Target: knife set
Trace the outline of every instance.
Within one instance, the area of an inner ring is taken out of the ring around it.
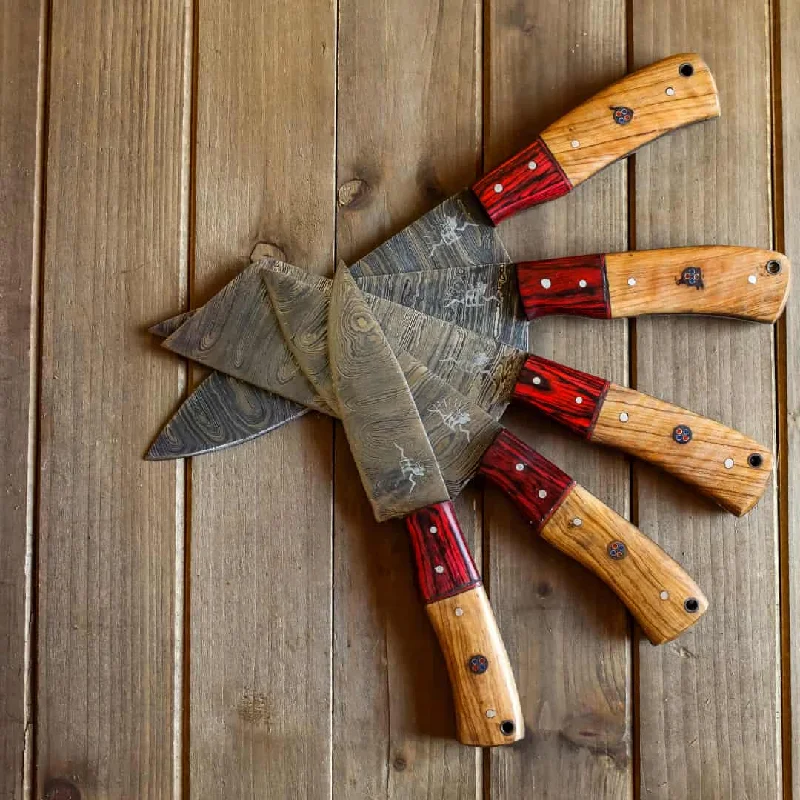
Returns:
[[[510,401],[522,403],[589,440],[615,447],[665,470],[738,516],[757,504],[771,475],[773,459],[767,448],[735,430],[669,403],[529,353],[529,322],[542,315],[569,314],[605,318],[657,313],[718,314],[773,323],[783,310],[790,284],[790,265],[784,254],[747,247],[715,246],[590,255],[513,264],[500,238],[497,224],[528,207],[559,197],[613,162],[665,133],[720,114],[714,78],[699,55],[683,54],[664,59],[613,84],[546,129],[531,145],[349,267],[340,264],[333,281],[271,258],[253,263],[203,306],[152,327],[166,348],[215,370],[183,404],[151,447],[148,459],[179,458],[216,450],[260,436],[312,410],[340,418],[377,521],[403,517],[409,534],[420,592],[443,652],[454,693],[459,741],[472,745],[505,745],[523,737],[524,725],[511,666],[480,578],[450,501],[478,474],[500,488],[544,539],[586,567],[613,588],[653,645],[670,641],[699,620],[709,603],[692,578],[661,548],[498,422]]]

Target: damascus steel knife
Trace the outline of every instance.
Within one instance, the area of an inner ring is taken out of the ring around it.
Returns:
[[[478,180],[475,184],[448,199],[351,266],[351,272],[358,278],[509,262],[508,254],[494,227],[503,220],[534,205],[560,197],[608,165],[661,136],[689,124],[720,116],[719,100],[713,76],[698,54],[677,54],[639,70],[603,90],[545,129],[534,142]],[[445,317],[482,334],[527,350],[527,332],[515,280],[508,280],[509,271],[485,271],[483,296],[497,298],[491,305],[474,304],[474,294],[457,294],[440,304],[427,292],[413,294],[417,309],[430,315],[445,312]],[[576,287],[576,297],[592,296],[598,288],[588,283],[586,287]],[[463,288],[467,293],[479,286],[477,282]],[[560,286],[562,280],[555,276],[549,279]]]
[[[736,514],[745,514],[759,499],[771,474],[772,456],[768,449],[731,428],[650,396],[498,342],[411,309],[367,294],[363,296],[380,323],[391,345],[407,352],[497,419],[512,400],[522,402],[590,441],[612,446],[664,469]],[[181,355],[325,413],[331,412],[323,397],[308,398],[307,382],[287,347],[263,285],[263,276],[274,269],[293,275],[315,295],[321,308],[317,323],[324,328],[331,281],[276,261],[263,261],[249,267],[202,308],[195,312],[165,342],[165,346]]]
[[[329,346],[333,393],[330,403],[337,407],[358,469],[377,521],[403,517],[412,542],[419,584],[428,615],[441,645],[453,689],[459,740],[464,744],[486,746],[509,744],[523,737],[522,713],[510,664],[479,575],[460,530],[446,486],[402,372],[378,324],[346,270],[340,270],[332,288]]]
[[[450,496],[454,498],[475,475],[481,474],[507,494],[531,525],[543,538],[598,575],[619,595],[653,645],[671,640],[696,621],[708,605],[699,588],[681,567],[641,532],[576,483],[561,470],[501,426],[492,417],[400,349],[395,354],[408,385]],[[318,325],[318,316],[326,311],[294,278],[274,271],[265,277],[275,312],[292,353],[315,391],[336,408],[336,399],[328,353],[328,328]]]
[[[357,277],[361,290],[475,330],[481,327],[472,318],[482,316],[495,321],[498,335],[504,332],[499,323],[517,317],[521,311],[528,320],[557,313],[598,318],[634,317],[646,314],[702,314],[734,317],[768,323],[775,322],[785,306],[790,286],[790,262],[786,256],[775,251],[735,246],[702,246],[588,255],[526,262],[453,267],[431,270],[420,264],[419,270]],[[501,334],[496,337],[520,346]]]

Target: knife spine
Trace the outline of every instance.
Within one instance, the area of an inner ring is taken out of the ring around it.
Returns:
[[[590,438],[610,384],[607,380],[535,355],[529,355],[522,366],[513,391],[513,398],[519,400],[543,413],[550,418],[584,438]]]
[[[458,524],[452,502],[448,501],[419,509],[404,519],[410,537],[417,573],[417,581],[422,598],[426,605],[461,593],[482,584],[481,578]]]

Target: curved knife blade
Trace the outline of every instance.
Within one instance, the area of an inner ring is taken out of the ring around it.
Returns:
[[[164,460],[188,457],[221,450],[257,438],[309,412],[309,408],[218,372],[212,372],[183,403],[152,444],[146,455],[146,460]]]
[[[340,269],[334,281],[330,304],[328,346],[333,383],[341,419],[365,488],[377,521],[406,516],[417,509],[448,501],[450,497],[403,373],[381,328],[347,270]]]

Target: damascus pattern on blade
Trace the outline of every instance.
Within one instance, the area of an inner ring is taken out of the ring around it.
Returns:
[[[204,306],[196,311],[163,343],[165,347],[181,355],[324,413],[330,413],[330,409],[314,390],[296,364],[286,344],[270,305],[261,276],[261,266],[254,264],[247,268],[228,284]]]
[[[508,262],[510,258],[486,212],[468,188],[446,200],[395,235],[350,267],[353,277],[424,271],[468,265],[490,264]]]
[[[377,521],[404,516],[421,507],[427,507],[450,499],[429,441],[402,371],[377,321],[363,301],[363,296],[345,268],[337,273],[332,290],[328,333],[331,367],[335,392],[349,444]]]
[[[261,436],[307,413],[308,408],[218,372],[214,372],[200,384],[163,429],[146,455],[147,460],[163,460],[187,457],[220,450]]]
[[[516,264],[483,264],[478,266],[462,266],[422,272],[404,272],[389,275],[365,276],[357,279],[357,284],[364,292],[414,309],[420,312],[460,326],[523,350],[527,350],[529,324],[525,316],[517,283]]]
[[[404,350],[449,383],[454,389],[499,418],[507,406],[525,357],[525,353],[460,327],[423,314],[413,309],[364,293],[363,299],[377,319],[394,351]],[[295,309],[290,333],[295,339],[295,346],[316,351],[306,354],[306,359],[317,356],[312,369],[320,373],[326,369],[324,339],[331,283],[322,278],[308,284],[294,267],[288,272],[283,264],[273,264],[271,268],[286,273],[294,288],[285,281],[278,284],[287,303]],[[265,276],[269,275],[270,267],[265,265]]]
[[[456,391],[422,364],[407,353],[397,352],[397,359],[403,371],[451,497],[456,497],[476,473],[482,456],[502,429],[501,425],[485,412]]]

